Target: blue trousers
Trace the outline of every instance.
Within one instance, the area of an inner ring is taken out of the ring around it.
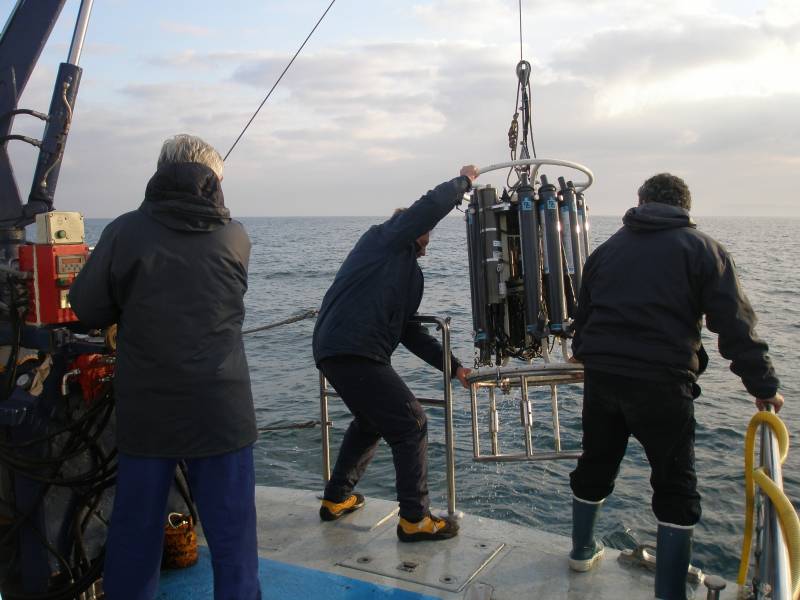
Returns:
[[[214,457],[187,459],[188,478],[212,558],[215,600],[260,600],[261,594],[258,579],[258,561],[256,531],[255,483],[252,445],[241,450]],[[111,600],[152,600],[157,592],[166,519],[168,493],[173,480],[178,459],[136,457],[120,453],[119,458],[116,493],[106,547],[104,582],[105,597]]]

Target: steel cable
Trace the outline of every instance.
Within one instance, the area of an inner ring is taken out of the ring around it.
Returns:
[[[332,0],[329,5],[318,20],[310,32],[289,62],[283,70],[263,100],[223,158],[223,162],[227,159],[253,121],[295,60],[327,14],[334,4],[336,0]]]

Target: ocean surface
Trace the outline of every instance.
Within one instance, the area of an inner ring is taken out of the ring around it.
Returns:
[[[798,430],[800,319],[798,274],[800,220],[760,218],[697,217],[698,226],[724,244],[735,257],[741,282],[759,317],[758,333],[768,342],[787,403],[781,414],[790,430],[793,447],[784,466],[785,489],[792,501],[800,500]],[[704,393],[696,402],[696,461],[704,514],[695,534],[694,563],[706,570],[734,580],[738,566],[744,520],[744,433],[755,406],[741,383],[718,353],[714,334],[706,331],[703,339],[712,360],[700,383]],[[268,324],[318,306],[343,259],[362,232],[382,217],[299,218],[243,218],[253,244],[245,328]],[[567,478],[575,462],[480,464],[472,462],[471,425],[468,393],[459,386],[454,387],[457,507],[463,511],[569,535],[571,523],[571,493]],[[279,425],[319,419],[318,377],[311,353],[312,319],[245,337],[259,426]],[[420,312],[450,316],[454,351],[466,366],[473,365],[469,287],[464,222],[459,215],[446,218],[434,231],[427,256],[420,260],[425,276],[425,293]],[[322,490],[321,435],[318,429],[267,431],[256,445],[258,484]],[[606,535],[629,527],[639,541],[655,543],[656,522],[650,508],[649,466],[640,445],[632,438],[614,492],[603,507],[597,531]],[[440,410],[429,408],[430,484],[433,508],[446,509],[446,484],[443,416]],[[441,375],[400,347],[392,363],[418,395],[441,397]],[[358,489],[367,496],[394,498],[394,474],[389,448],[383,443]],[[580,448],[581,387],[560,387],[560,420],[563,449]],[[502,448],[519,444],[518,395],[499,395]],[[548,392],[534,393],[536,449],[552,449]],[[350,415],[335,398],[331,403],[333,461]],[[592,217],[591,238],[595,247],[620,227],[620,217]],[[94,244],[108,220],[86,221],[88,242]],[[485,400],[481,426],[484,443],[488,435]]]

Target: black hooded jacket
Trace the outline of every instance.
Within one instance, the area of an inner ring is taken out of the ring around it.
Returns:
[[[442,370],[443,358],[441,344],[426,332],[425,327],[408,321],[417,311],[423,295],[424,278],[416,259],[415,239],[429,231],[457,205],[472,185],[465,175],[441,184],[418,200],[412,206],[381,224],[373,226],[362,235],[341,266],[324,298],[314,330],[313,343],[314,358],[317,365],[325,358],[344,355],[361,356],[386,364],[399,343],[436,368]],[[460,363],[451,355],[451,372],[454,376]]]
[[[256,430],[248,367],[241,338],[250,243],[242,224],[230,219],[217,176],[206,166],[195,163],[168,164],[157,171],[148,184],[141,208],[118,217],[104,229],[101,238],[70,290],[70,304],[83,324],[94,328],[119,323],[115,386],[118,446],[121,452],[137,456],[190,458],[217,455],[243,448],[256,440]]]
[[[663,381],[694,381],[705,368],[708,358],[701,344],[702,315],[706,315],[707,328],[717,334],[720,354],[731,361],[731,370],[741,378],[749,393],[761,399],[775,395],[779,384],[767,352],[768,346],[755,333],[756,317],[739,283],[732,258],[718,242],[698,230],[685,209],[653,201],[628,210],[623,220],[624,226],[591,254],[585,265],[573,342],[574,355],[588,368],[632,377]]]

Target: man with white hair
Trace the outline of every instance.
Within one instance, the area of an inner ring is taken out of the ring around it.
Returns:
[[[164,142],[155,173],[149,182],[140,208],[114,219],[104,230],[94,251],[72,286],[68,299],[83,325],[100,329],[118,323],[117,359],[114,383],[119,456],[116,494],[107,543],[103,590],[111,600],[144,600],[154,598],[158,584],[168,494],[178,460],[187,461],[188,477],[210,550],[214,574],[215,599],[253,600],[261,597],[258,580],[253,445],[257,435],[247,362],[241,337],[250,243],[242,224],[231,219],[221,189],[223,162],[216,150],[198,137],[180,134]]]

